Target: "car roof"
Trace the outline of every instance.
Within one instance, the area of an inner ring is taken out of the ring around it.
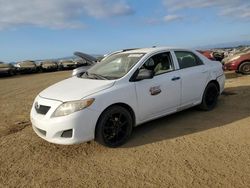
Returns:
[[[154,47],[150,48],[142,48],[131,50],[129,50],[121,53],[147,53],[145,54],[149,53],[152,53],[160,51],[162,51],[167,50],[165,51],[172,50],[188,50],[188,49],[176,47]]]

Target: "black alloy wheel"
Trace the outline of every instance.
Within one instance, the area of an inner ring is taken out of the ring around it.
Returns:
[[[131,115],[129,111],[123,107],[119,106],[112,106],[103,112],[98,122],[96,130],[96,140],[101,144],[110,147],[116,147],[120,146],[125,143],[131,134],[133,126],[133,121]]]
[[[219,94],[219,91],[215,83],[209,83],[206,88],[204,92],[202,102],[199,107],[200,107],[200,109],[208,111],[214,109],[215,105],[216,106]]]

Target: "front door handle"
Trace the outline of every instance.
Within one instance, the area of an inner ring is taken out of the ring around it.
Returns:
[[[173,81],[179,80],[181,78],[179,77],[173,77],[172,80]]]

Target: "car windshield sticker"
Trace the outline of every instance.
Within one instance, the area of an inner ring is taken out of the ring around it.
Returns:
[[[144,54],[131,54],[127,57],[140,57]]]

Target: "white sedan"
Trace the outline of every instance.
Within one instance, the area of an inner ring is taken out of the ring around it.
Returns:
[[[218,97],[222,92],[224,88],[225,78],[223,71],[222,66],[219,62],[211,61],[196,51],[192,50],[177,48],[157,47],[155,48],[150,48],[131,50],[113,54],[91,68],[83,74],[64,80],[49,87],[40,93],[35,99],[30,115],[33,128],[37,135],[50,142],[58,144],[74,144],[89,141],[94,139],[98,142],[109,147],[117,147],[125,143],[131,134],[133,127],[137,126],[145,122],[170,114],[195,106],[199,106],[202,110],[212,110],[216,105]]]

